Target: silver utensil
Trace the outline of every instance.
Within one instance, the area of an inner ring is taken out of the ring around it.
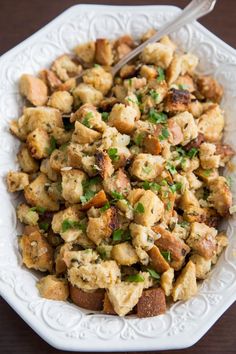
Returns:
[[[158,30],[158,32],[151,37],[136,48],[125,56],[115,65],[111,68],[111,72],[113,76],[127,63],[132,59],[138,55],[148,44],[155,42],[159,40],[164,36],[169,34],[177,30],[187,24],[207,14],[212,11],[215,5],[216,0],[192,0],[183,10],[183,11],[172,20],[168,22]]]

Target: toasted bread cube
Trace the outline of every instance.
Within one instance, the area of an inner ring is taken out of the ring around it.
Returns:
[[[172,88],[168,93],[166,98],[165,101],[165,109],[167,112],[171,112],[173,114],[180,113],[178,112],[183,112],[188,110],[188,106],[190,102],[190,92],[186,90]]]
[[[169,66],[173,57],[173,50],[171,47],[161,43],[151,43],[153,44],[148,44],[143,51],[141,55],[141,59],[144,63],[149,64],[154,64],[161,67],[165,69]]]
[[[66,131],[64,128],[56,127],[52,129],[52,135],[55,139],[58,145],[63,145],[68,143],[71,139],[72,135],[72,131]],[[63,146],[63,149],[67,148]]]
[[[76,121],[75,124],[75,129],[72,136],[72,142],[78,143],[81,144],[90,144],[101,138],[101,133],[89,128],[82,124],[78,121]]]
[[[74,51],[77,56],[81,61],[85,63],[89,63],[89,64],[94,62],[95,52],[95,42],[93,41],[92,41],[82,44],[79,45],[74,48]]]
[[[152,231],[150,228],[134,223],[130,223],[129,227],[132,238],[132,243],[138,254],[138,249],[142,249],[146,251],[148,251],[153,248],[154,242],[154,236],[156,236]],[[147,253],[148,262],[149,258]],[[137,255],[140,256],[140,254]]]
[[[25,223],[24,224],[33,226],[37,225],[39,218],[39,216],[37,212],[33,210],[27,205],[23,203],[22,203],[17,206],[17,216],[21,223]]]
[[[206,169],[210,169],[219,168],[220,162],[220,155],[215,155],[216,151],[216,147],[214,144],[208,143],[202,143],[200,146],[200,153],[199,155],[202,168]]]
[[[187,221],[192,222],[197,221],[201,221],[204,213],[204,210],[201,208],[198,200],[193,192],[186,188],[179,201],[179,206],[184,212],[184,217]]]
[[[21,76],[19,86],[20,84],[20,93],[28,99],[33,105],[38,106],[43,106],[46,102],[48,98],[48,92],[47,87],[44,82],[40,79],[31,75],[25,74]]]
[[[113,82],[113,78],[111,73],[106,71],[101,66],[97,66],[90,69],[86,70],[83,76],[83,80],[85,84],[92,85],[96,90],[101,91],[103,95],[106,95],[110,90],[112,86]]]
[[[78,203],[80,202],[80,198],[83,194],[83,188],[82,184],[85,180],[86,178],[86,174],[82,171],[74,169],[69,170],[61,172],[62,176],[62,195],[65,200],[72,204],[74,203]]]
[[[123,242],[113,246],[111,253],[112,258],[120,265],[125,265],[129,266],[138,262],[139,259],[134,248],[133,249],[132,245],[127,242]]]
[[[56,59],[53,63],[51,68],[63,82],[68,80],[73,76],[79,75],[80,74],[82,70],[82,66],[80,65],[76,65],[75,62],[73,62],[69,56],[69,55],[64,54]]]
[[[136,119],[137,114],[136,110],[132,107],[128,106],[126,106],[123,104],[115,104],[113,107],[111,112],[109,116],[109,124],[116,127],[116,128],[120,133],[129,134],[133,131],[134,127],[135,117]]]
[[[83,155],[82,150],[82,146],[79,144],[73,142],[69,142],[71,143],[67,146],[68,164],[69,166],[77,168],[81,168],[82,164],[82,159]]]
[[[160,288],[155,288],[151,289],[148,289],[143,291],[142,295],[139,300],[137,304],[137,315],[139,318],[143,318],[157,316],[166,312],[166,303],[164,291]]]
[[[196,271],[196,275],[197,279],[205,279],[208,275],[208,274],[211,269],[211,259],[207,259],[197,254],[193,254],[190,258],[190,259],[195,265]]]
[[[82,205],[81,210],[87,210],[91,208],[92,207],[99,208],[106,204],[108,201],[108,200],[104,191],[103,189],[96,194],[86,203]]]
[[[174,84],[177,85],[177,86],[189,91],[191,93],[195,91],[196,89],[195,84],[193,79],[190,75],[186,74],[187,75],[182,75],[178,77]]]
[[[228,185],[227,181],[224,176],[220,176],[209,182],[210,193],[211,191],[209,198],[208,196],[208,200],[212,203],[214,207],[221,216],[225,216],[229,213],[229,209],[232,205],[232,194]]]
[[[113,305],[112,305],[106,292],[105,293],[105,294],[103,302],[103,312],[108,315],[116,315],[116,313],[113,307]]]
[[[73,94],[74,98],[76,101],[78,100],[82,102],[83,104],[86,103],[92,104],[96,106],[102,101],[103,97],[103,96],[102,92],[96,89],[91,85],[89,85],[85,83],[81,83],[73,90]]]
[[[24,190],[25,187],[29,185],[29,176],[27,173],[11,171],[7,173],[7,183],[8,191],[10,192],[14,192]]]
[[[68,271],[68,277],[71,284],[83,290],[94,290],[100,288],[108,288],[113,285],[117,283],[120,279],[121,274],[118,266],[116,262],[112,260],[109,260],[94,264],[90,263],[85,265],[81,265],[80,267],[71,267]]]
[[[19,124],[18,120],[11,120],[9,123],[9,129],[11,133],[12,134],[16,136],[16,137],[22,141],[24,141],[26,140],[27,134],[25,131],[25,129],[22,130],[19,126]]]
[[[146,65],[142,65],[140,70],[140,74],[141,76],[146,78],[147,80],[151,80],[156,78],[157,76],[157,71],[155,67],[153,66]]]
[[[202,76],[197,79],[197,87],[200,93],[206,98],[211,101],[218,103],[220,103],[223,95],[223,89],[221,85],[212,77],[208,76]]]
[[[111,207],[101,214],[100,216],[96,217],[89,217],[87,228],[87,236],[97,245],[99,245],[102,241],[103,240],[109,238],[112,234],[112,233],[117,227],[118,220],[117,219],[117,213],[115,208]]]
[[[93,311],[101,311],[103,308],[103,303],[105,292],[103,289],[98,289],[94,291],[86,292],[82,290],[77,287],[70,284],[70,297],[73,303],[80,307]]]
[[[96,166],[98,166],[100,176],[104,179],[110,178],[114,171],[114,169],[111,160],[109,156],[106,152],[101,151],[97,151],[99,152],[95,153],[95,160]]]
[[[57,172],[59,172],[64,168],[69,166],[69,163],[68,158],[66,152],[61,150],[55,149],[51,154],[49,159],[51,168]]]
[[[166,296],[170,296],[173,288],[174,272],[174,270],[171,266],[168,270],[163,273],[162,273],[161,277],[160,284],[165,293]]]
[[[24,195],[26,200],[30,205],[42,207],[49,211],[57,211],[59,208],[59,203],[52,200],[47,193],[45,189],[45,184],[50,184],[50,180],[45,175],[41,173],[37,178],[26,187],[25,186]]]
[[[143,282],[136,283],[134,282],[121,282],[119,283],[109,287],[107,290],[107,294],[110,301],[116,313],[120,316],[124,316],[130,312],[138,302],[140,297],[141,297],[144,285]]]
[[[172,292],[172,296],[174,301],[181,300],[187,300],[196,294],[197,292],[196,272],[196,268],[193,262],[189,261],[185,267],[183,269],[181,273],[178,277],[174,285]]]
[[[41,297],[48,299],[63,301],[66,301],[69,296],[69,289],[67,280],[58,278],[54,275],[47,275],[39,280],[36,285],[39,291]]]
[[[55,182],[56,181],[58,180],[58,175],[52,167],[51,168],[50,160],[48,157],[47,159],[43,159],[41,162],[40,168],[40,172],[44,173],[50,180]]]
[[[101,113],[98,112],[95,106],[91,105],[93,104],[86,103],[81,106],[76,112],[72,114],[70,118],[70,122],[78,121],[83,124],[85,124],[89,128],[94,129],[100,132],[103,132],[106,126],[106,125],[102,120],[102,118]]]
[[[49,107],[28,107],[24,109],[23,116],[19,118],[19,123],[20,127],[26,129],[26,132],[29,133],[38,128],[44,129],[47,133],[52,133],[53,129],[57,127],[63,128],[63,123],[62,119],[61,114],[57,109]]]
[[[208,227],[206,224],[202,223],[195,222],[191,224],[191,229],[190,236],[187,238],[186,243],[195,251],[200,255],[207,259],[211,259],[216,249],[216,240],[217,230],[214,228]]]
[[[136,223],[146,226],[152,226],[157,222],[158,222],[163,215],[164,211],[164,207],[162,202],[159,197],[150,190],[148,190],[144,192],[144,193],[138,201],[134,206],[134,219]],[[141,204],[141,210],[139,207]]]
[[[216,250],[215,254],[211,260],[212,264],[215,264],[217,262],[218,258],[223,251],[224,248],[228,246],[229,242],[227,235],[223,232],[220,232],[216,237]]]
[[[148,254],[150,257],[153,268],[159,273],[161,273],[165,272],[170,268],[169,264],[165,259],[161,253],[159,249],[156,245],[152,245],[154,246],[148,251]]]
[[[80,225],[80,219],[81,215],[78,210],[77,206],[72,206],[58,212],[53,215],[52,224],[52,229],[55,233],[59,233],[65,242],[71,242],[76,240],[82,233],[83,232],[80,227],[69,227],[63,228],[63,223],[64,221],[67,225],[67,221]]]
[[[224,118],[223,113],[219,106],[216,103],[215,105],[211,105],[207,111],[199,117],[198,124],[198,128],[199,132],[203,133],[205,138],[205,141],[210,142],[219,142],[221,139],[224,126]]]
[[[25,144],[22,144],[17,155],[17,158],[20,166],[23,172],[28,173],[32,173],[37,172],[37,171],[39,167],[38,162],[35,160],[34,160]]]
[[[55,108],[59,110],[63,113],[70,113],[72,109],[73,102],[73,98],[71,94],[69,92],[65,91],[56,91],[50,96],[48,101],[47,104],[49,106]]]
[[[135,65],[133,65],[127,64],[123,66],[120,70],[120,77],[123,79],[129,78],[135,76],[136,70],[136,69]],[[142,76],[144,76],[143,74]]]
[[[99,38],[101,39],[97,39],[95,45],[95,62],[97,62],[99,64],[107,66],[111,66],[113,62],[112,46],[109,40],[105,38]]]
[[[49,156],[50,148],[50,138],[46,131],[41,128],[37,128],[31,132],[27,137],[26,143],[29,150],[32,156],[36,159],[40,159],[45,158]]]
[[[130,171],[131,175],[132,175],[140,180],[145,181],[151,181],[155,179],[156,177],[160,175],[164,168],[163,164],[164,160],[161,156],[154,156],[150,154],[139,153],[136,157],[135,157],[131,166]]]
[[[53,250],[49,243],[48,243],[46,239],[40,232],[37,231],[30,233],[30,235],[23,235],[20,237],[19,244],[22,254],[23,262],[27,268],[31,268],[42,271],[40,272],[52,271],[53,263]]]
[[[192,140],[196,138],[198,134],[198,128],[192,115],[192,114],[186,111],[176,115],[172,118],[174,122],[180,126],[183,136],[183,140],[181,143],[181,145],[185,146],[186,145]]]
[[[132,189],[129,193],[127,198],[129,203],[130,203],[133,208],[134,206],[145,192],[145,190],[140,188],[138,188],[134,189],[136,188]]]
[[[177,124],[175,120],[176,119],[171,118],[169,119],[168,120],[168,126],[169,136],[168,140],[171,144],[175,146],[175,145],[179,145],[184,139],[184,138],[180,125]]]
[[[180,239],[179,238],[174,236],[170,231],[166,230],[163,226],[159,225],[155,225],[152,229],[157,233],[161,235],[161,237],[156,240],[155,243],[161,251],[169,251],[172,258],[170,259],[179,261],[184,259],[187,254],[189,253],[190,249],[188,245]]]
[[[117,192],[125,196],[131,189],[130,181],[128,177],[125,172],[121,169],[118,169],[111,177],[104,180],[103,181],[103,185],[105,192],[111,195],[111,197],[113,192]]]
[[[41,71],[40,70],[39,75],[42,81],[47,85],[51,92],[52,91],[53,91],[59,87],[62,83],[60,79],[58,78],[54,72],[50,70],[45,69]]]

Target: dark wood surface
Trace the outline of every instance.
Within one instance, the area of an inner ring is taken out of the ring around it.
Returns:
[[[70,0],[0,0],[0,54],[2,54],[26,38],[46,24],[64,10],[80,1]],[[7,354],[51,354],[59,353],[61,352],[51,347],[38,336],[32,330],[7,304],[4,300],[0,298],[0,353]],[[168,353],[210,354],[236,354],[236,304],[234,304],[217,322],[203,338],[196,344],[192,347],[184,350],[172,351],[168,351]],[[200,22],[230,45],[236,48],[236,34],[235,36],[236,25],[235,21],[236,15],[236,0],[218,0],[217,6],[213,13],[205,17]],[[147,0],[123,1],[107,1],[103,0],[101,3],[120,4],[157,4],[176,5],[183,8],[189,1],[184,0],[173,1],[167,0],[151,1]],[[100,1],[84,1],[81,3],[100,3]]]

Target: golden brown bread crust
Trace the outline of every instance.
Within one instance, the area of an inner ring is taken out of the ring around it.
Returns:
[[[187,110],[190,102],[190,95],[189,91],[185,90],[178,90],[173,88],[169,91],[165,100],[165,110],[168,112],[174,113],[183,112]]]
[[[112,315],[116,315],[116,313],[111,303],[107,294],[106,292],[104,297],[103,304],[103,311],[105,314]]]
[[[99,289],[92,292],[85,292],[77,287],[70,284],[69,289],[70,287],[70,297],[73,303],[80,307],[90,310],[95,311],[101,311],[103,308],[103,302],[105,293],[105,289]]]
[[[107,153],[103,151],[99,151],[95,153],[95,157],[96,165],[97,165],[99,169],[99,173],[102,178],[102,179],[106,179],[110,177],[114,171],[114,170],[111,159]]]
[[[95,62],[102,65],[106,65],[108,66],[112,64],[113,62],[113,57],[111,44],[109,40],[104,38],[100,38],[96,40],[95,47]]]
[[[81,206],[81,210],[87,210],[91,208],[92,207],[99,208],[101,207],[108,202],[106,195],[104,191],[105,190],[101,190],[92,198],[85,204]]]
[[[213,78],[209,76],[202,76],[197,79],[197,87],[199,91],[205,98],[214,102],[220,103],[223,95],[223,89],[221,85]]]
[[[148,252],[148,254],[150,257],[153,268],[159,273],[162,273],[168,270],[170,267],[168,263],[162,255],[159,249],[155,244]]]
[[[166,312],[166,304],[165,295],[164,291],[160,288],[152,288],[154,289],[150,289],[144,290],[142,295],[137,304],[137,316],[140,318],[150,317],[157,316]]]

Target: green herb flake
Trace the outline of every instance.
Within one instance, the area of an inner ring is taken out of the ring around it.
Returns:
[[[143,167],[142,166],[142,170],[145,174],[149,174],[152,170],[152,166],[148,165]]]
[[[40,229],[45,230],[43,231],[47,231],[49,228],[49,222],[40,222],[39,225]]]
[[[95,68],[99,68],[100,66],[100,65],[95,63],[94,66]]]
[[[63,233],[71,229],[76,229],[80,230],[85,231],[85,229],[86,225],[81,223],[77,221],[66,219],[62,221],[61,229],[62,233]]]
[[[144,213],[145,210],[143,204],[142,203],[138,203],[135,209],[135,212],[143,214],[141,213]]]
[[[232,184],[232,177],[231,176],[227,176],[226,179],[226,183],[229,188],[231,188]]]
[[[161,186],[158,184],[154,182],[152,182],[144,181],[142,185],[142,186],[145,190],[149,190],[150,189],[158,192],[160,190]]]
[[[171,260],[171,255],[170,251],[161,251],[162,256],[164,257],[167,262],[170,262]]]
[[[166,165],[166,169],[173,175],[177,173],[177,170],[176,169],[171,163],[167,162]]]
[[[184,84],[179,84],[178,86],[180,90],[188,90],[188,85]]]
[[[123,195],[124,194],[122,194],[118,192],[115,191],[111,192],[112,197],[116,200],[120,200],[125,199]]]
[[[157,70],[158,75],[157,80],[158,84],[159,83],[165,80],[165,75],[164,70],[160,67],[158,67]]]
[[[166,207],[167,211],[170,211],[171,209],[171,203],[172,202],[168,201]]]
[[[148,119],[151,123],[156,124],[166,123],[167,121],[167,115],[162,112],[158,112],[153,108],[151,108],[148,114]],[[164,127],[163,129],[165,129]],[[169,134],[168,135],[169,137]]]
[[[109,113],[107,112],[103,112],[101,113],[102,119],[104,122],[107,122],[109,117]]]
[[[46,208],[44,207],[38,206],[37,206],[30,208],[31,211],[35,211],[39,213],[41,215],[42,215],[46,212]]]
[[[152,278],[159,280],[160,279],[160,275],[153,269],[147,268],[147,270]]]
[[[109,148],[107,151],[109,156],[113,162],[118,161],[119,159],[118,153],[118,149],[116,148]]]
[[[189,222],[185,221],[184,221],[179,224],[179,225],[184,228],[188,227],[189,226]]]
[[[110,203],[108,202],[106,202],[103,207],[100,208],[100,211],[103,212],[104,212],[110,208]]]
[[[128,83],[131,88],[132,85],[132,79],[128,79]]]
[[[93,117],[93,113],[92,112],[88,112],[85,116],[83,120],[82,119],[82,124],[89,128],[91,127],[90,124],[89,120]]]
[[[141,274],[132,274],[134,275],[130,275],[126,277],[126,281],[129,282],[144,282],[145,279],[144,278]]]
[[[87,190],[84,194],[84,195],[80,197],[80,200],[82,204],[86,204],[89,200],[93,198],[96,193],[97,192],[95,192],[91,190]]]
[[[143,132],[141,133],[140,133],[134,137],[134,142],[137,146],[141,146],[143,142],[145,135],[145,133]]]
[[[84,181],[82,183],[83,188],[86,189],[90,188],[90,187],[98,184],[99,182],[100,184],[101,178],[98,176],[95,177]]]
[[[149,93],[152,99],[156,102],[159,98],[160,97],[159,93],[158,93],[154,90],[153,89],[149,91]]]
[[[187,155],[190,159],[194,158],[198,153],[199,150],[196,148],[192,148],[188,151]]]
[[[172,193],[174,193],[181,190],[182,188],[182,183],[178,182],[174,184],[169,187]]]
[[[212,169],[207,169],[203,171],[203,174],[205,177],[209,177],[211,175],[212,171]]]
[[[122,229],[118,229],[114,231],[112,237],[113,241],[120,241],[122,240],[122,236],[124,231]]]
[[[46,151],[50,156],[52,153],[56,148],[56,140],[52,135],[50,138],[50,147],[46,149]]]
[[[168,139],[169,135],[169,132],[167,128],[162,128],[161,134],[159,136],[159,140],[162,141]]]
[[[105,249],[102,247],[97,247],[97,251],[102,259],[103,260],[107,260],[108,258],[108,256]]]

